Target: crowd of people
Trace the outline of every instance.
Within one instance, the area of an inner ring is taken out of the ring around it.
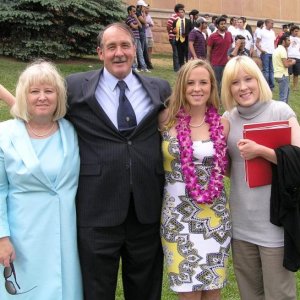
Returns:
[[[221,87],[222,75],[226,64],[230,58],[237,56],[247,56],[252,58],[260,67],[272,91],[273,90],[275,80],[279,83],[280,95],[279,100],[288,102],[289,88],[289,76],[293,75],[293,90],[298,90],[298,79],[300,64],[300,38],[298,37],[299,27],[291,23],[282,25],[283,31],[276,35],[273,29],[274,23],[272,19],[258,20],[256,29],[253,34],[251,26],[247,22],[246,17],[231,17],[227,28],[228,15],[211,16],[207,14],[200,15],[199,11],[194,9],[189,14],[189,18],[185,18],[185,8],[183,4],[176,4],[174,8],[174,14],[167,20],[167,30],[172,47],[173,57],[173,68],[176,73],[182,65],[191,59],[207,59],[213,67],[218,84],[219,94]]]
[[[287,257],[285,228],[270,220],[271,198],[279,198],[271,185],[250,189],[244,178],[244,161],[260,157],[270,162],[275,170],[283,167],[282,159],[294,161],[300,159],[300,128],[295,113],[286,102],[272,100],[273,79],[269,76],[270,62],[274,59],[275,78],[281,89],[280,62],[286,70],[297,66],[296,50],[292,59],[283,54],[297,37],[299,26],[291,27],[291,37],[284,34],[278,39],[278,48],[271,54],[268,37],[275,38],[272,31],[273,20],[264,21],[265,27],[255,32],[256,41],[248,42],[253,33],[246,28],[246,18],[232,19],[230,31],[226,25],[228,16],[216,17],[214,24],[209,24],[207,15],[201,16],[195,9],[185,18],[184,6],[177,3],[167,25],[169,40],[173,50],[174,71],[178,72],[173,90],[166,80],[143,75],[138,71],[150,72],[153,37],[147,30],[154,25],[144,0],[138,0],[137,6],[129,6],[127,22],[113,23],[105,27],[97,36],[97,53],[104,66],[98,70],[72,74],[64,80],[53,63],[40,59],[30,64],[19,77],[15,96],[0,84],[0,98],[10,106],[13,119],[0,123],[0,263],[4,274],[0,278],[0,300],[11,299],[11,295],[18,295],[19,299],[46,300],[114,300],[119,268],[122,268],[123,293],[126,300],[144,299],[161,300],[163,262],[165,258],[170,288],[177,293],[180,300],[220,300],[222,287],[226,287],[228,262],[232,246],[233,265],[241,300],[297,300],[295,273],[300,267],[299,249],[291,245],[297,256],[292,265],[282,264]],[[243,138],[244,124],[287,120],[291,128],[291,145],[273,149]],[[292,167],[293,186],[289,180],[283,197],[299,197],[299,174]],[[230,193],[227,200],[224,187],[224,175],[230,178]],[[258,49],[262,58],[262,70],[252,57]],[[221,103],[226,110],[222,117],[218,114]],[[299,203],[292,207],[292,211],[299,211]]]
[[[143,71],[144,72],[152,72],[149,70],[154,68],[151,61],[151,57],[153,45],[153,38],[152,31],[151,27],[154,27],[154,23],[149,12],[149,5],[142,0],[138,0],[136,6],[132,5],[127,7],[127,11],[128,15],[125,21],[125,23],[129,26],[133,33],[135,38],[136,54],[136,58],[132,66],[133,69],[137,72]]]

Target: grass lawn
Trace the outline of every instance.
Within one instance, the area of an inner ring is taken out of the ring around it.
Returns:
[[[20,72],[25,68],[26,63],[16,61],[13,59],[9,59],[4,57],[0,57],[0,83],[14,93],[15,86]],[[153,60],[154,70],[150,73],[146,73],[147,76],[156,76],[168,80],[172,86],[177,75],[173,72],[172,65],[172,60],[170,55],[154,55]],[[65,75],[76,72],[81,72],[99,68],[100,64],[97,57],[89,57],[91,58],[59,62],[57,64],[62,73]],[[239,299],[237,287],[235,280],[231,261],[230,260],[229,271],[229,282],[222,292],[223,299],[228,300],[237,300]],[[299,121],[300,111],[300,91],[294,92],[291,91],[289,103],[296,113]],[[164,274],[163,291],[162,300],[173,300],[177,299],[177,295],[169,290],[166,274]],[[0,101],[0,121],[10,118],[8,107]],[[123,299],[122,285],[120,275],[119,278],[116,299],[120,300]],[[298,271],[297,276],[297,287],[299,292],[300,284],[300,276]],[[274,93],[274,99],[278,99],[278,87],[276,86]],[[228,189],[229,182],[227,179],[226,184]]]

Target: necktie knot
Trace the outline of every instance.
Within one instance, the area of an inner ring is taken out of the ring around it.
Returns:
[[[121,80],[119,81],[118,81],[117,85],[119,88],[121,92],[125,92],[127,85],[125,81]]]

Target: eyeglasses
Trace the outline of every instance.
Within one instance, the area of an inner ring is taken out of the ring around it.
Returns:
[[[12,295],[17,295],[27,293],[37,287],[37,286],[34,287],[29,290],[24,292],[18,293],[16,288],[13,282],[9,280],[8,280],[11,276],[13,274],[14,279],[16,286],[17,284],[18,289],[20,289],[20,287],[17,281],[15,269],[13,263],[10,263],[10,267],[5,267],[4,270],[3,274],[5,281],[5,287],[7,292]]]

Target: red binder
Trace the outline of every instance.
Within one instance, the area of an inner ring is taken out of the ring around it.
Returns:
[[[254,141],[260,144],[270,148],[275,149],[281,146],[291,144],[291,128],[288,121],[278,121],[259,123],[244,124],[243,137]],[[272,168],[270,162],[260,157],[249,160],[245,160],[245,174],[247,183],[250,188],[267,185],[271,184],[272,180]]]

